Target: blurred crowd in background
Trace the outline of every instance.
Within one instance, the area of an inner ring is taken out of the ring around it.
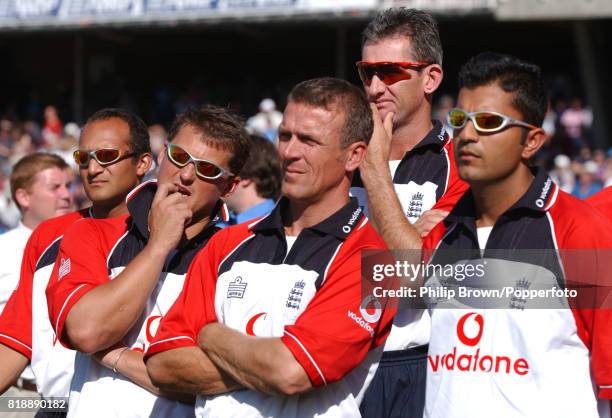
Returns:
[[[585,198],[612,184],[612,147],[608,149],[594,149],[591,134],[593,114],[589,107],[577,96],[568,101],[559,99],[551,103],[543,127],[549,138],[548,144],[540,153],[535,163],[545,167],[562,189],[580,198]],[[75,208],[82,208],[89,204],[80,182],[72,155],[77,146],[81,127],[72,122],[62,120],[62,112],[53,105],[47,105],[37,120],[18,120],[14,117],[3,116],[0,120],[0,233],[16,226],[20,218],[19,211],[11,200],[8,179],[14,164],[24,156],[36,151],[55,153],[65,159],[76,173],[72,184]],[[282,119],[282,115],[273,99],[264,97],[259,106],[259,112],[247,118],[247,128],[252,133],[260,135],[275,143],[277,134],[276,130]],[[151,146],[155,158],[162,151],[167,137],[167,129],[163,124],[155,123],[149,126]],[[439,98],[432,117],[444,121],[449,110],[454,107],[454,98],[448,94]],[[148,177],[155,177],[156,172],[154,167]]]

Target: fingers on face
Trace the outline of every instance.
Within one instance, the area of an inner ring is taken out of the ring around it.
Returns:
[[[370,103],[370,107],[372,112],[372,115],[375,127],[378,125],[382,124],[382,120],[379,113],[378,109],[374,103]]]
[[[177,185],[171,184],[158,184],[158,187],[153,200],[153,204],[156,204],[163,200],[169,195],[177,191],[178,189]]]
[[[386,131],[389,137],[391,137],[393,129],[393,120],[394,114],[393,112],[389,112],[385,117],[384,124],[385,131]]]

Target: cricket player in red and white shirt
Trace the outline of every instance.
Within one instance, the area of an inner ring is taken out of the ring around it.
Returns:
[[[390,249],[407,250],[421,250],[422,237],[447,215],[468,186],[458,177],[453,154],[453,144],[449,133],[441,121],[431,119],[433,98],[443,79],[443,50],[436,19],[426,11],[396,7],[379,12],[362,33],[362,60],[357,63],[357,68],[365,93],[388,129],[382,129],[374,133],[365,160],[353,182],[351,193],[357,196]],[[427,310],[413,308],[398,310],[391,333],[385,344],[381,365],[361,405],[361,413],[366,416],[387,416],[411,418],[422,415],[425,397],[426,361],[427,344],[430,333],[430,323]]]
[[[149,379],[142,358],[155,334],[158,325],[182,289],[185,274],[194,256],[218,229],[214,225],[223,207],[220,199],[232,191],[238,180],[234,173],[239,172],[248,155],[250,140],[242,122],[226,109],[210,106],[189,109],[178,116],[170,130],[169,141],[159,159],[159,180],[143,184],[128,195],[127,210],[118,216],[106,219],[86,219],[74,224],[64,235],[47,293],[51,323],[61,343],[78,351],[70,393],[68,417],[148,417],[193,416],[193,397],[159,390]]]
[[[469,60],[460,70],[458,107],[449,112],[448,123],[453,129],[459,175],[472,187],[459,201],[444,222],[435,227],[424,241],[424,255],[433,265],[484,259],[488,275],[443,279],[433,274],[425,284],[431,288],[479,291],[511,288],[513,293],[504,297],[453,296],[431,301],[432,332],[429,349],[425,417],[607,417],[612,397],[612,312],[604,300],[610,281],[609,260],[597,256],[603,249],[612,248],[612,229],[607,220],[587,204],[562,191],[544,172],[530,170],[529,160],[545,142],[545,132],[540,128],[546,109],[546,97],[539,67],[506,55],[483,53]],[[554,296],[522,296],[517,290],[555,290]]]
[[[126,210],[125,196],[138,184],[149,169],[152,162],[147,128],[145,123],[135,115],[120,109],[103,109],[94,113],[87,121],[83,128],[75,158],[86,194],[92,202],[91,208],[56,217],[41,223],[33,232],[25,248],[20,277],[19,285],[9,300],[0,320],[0,380],[4,381],[19,374],[30,361],[34,373],[37,389],[45,400],[67,397],[72,377],[75,353],[59,344],[49,321],[45,291],[65,231],[75,222],[87,217],[103,218],[116,215]]]
[[[147,352],[147,368],[153,381],[161,387],[198,394],[195,414],[200,417],[260,417],[359,416],[359,403],[374,372],[395,311],[383,302],[364,303],[361,288],[361,250],[386,248],[384,243],[369,223],[356,199],[349,197],[351,177],[363,158],[372,129],[371,110],[362,92],[343,80],[324,78],[305,81],[292,88],[279,130],[279,150],[284,175],[282,185],[283,197],[269,216],[253,222],[225,229],[215,236],[193,262],[180,297],[160,325],[157,336]]]

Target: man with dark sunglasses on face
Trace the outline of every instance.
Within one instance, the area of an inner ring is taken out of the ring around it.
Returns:
[[[35,375],[36,390],[47,400],[67,397],[72,376],[75,353],[56,343],[49,320],[45,292],[62,237],[69,226],[81,219],[89,217],[103,218],[116,215],[126,210],[125,197],[138,184],[150,167],[151,157],[147,127],[139,117],[120,109],[103,109],[93,114],[84,125],[79,142],[79,150],[75,152],[75,160],[80,167],[79,174],[86,193],[93,204],[90,208],[60,216],[43,222],[34,230],[25,248],[19,284],[0,317],[0,392],[4,391],[29,362]],[[126,155],[130,158],[120,158]]]
[[[541,125],[547,108],[546,94],[540,70],[537,66],[507,55],[483,53],[472,58],[460,69],[458,107],[448,113],[448,123],[454,130],[455,152],[459,174],[470,186],[444,221],[437,225],[423,241],[423,254],[434,265],[465,264],[466,259],[476,259],[478,264],[485,265],[484,276],[460,279],[463,289],[495,289],[536,290],[558,289],[552,296],[540,293],[531,296],[451,297],[444,302],[432,300],[430,307],[432,330],[429,352],[425,417],[445,418],[462,417],[609,417],[612,394],[612,313],[601,292],[610,289],[610,262],[603,249],[612,248],[612,227],[607,219],[586,203],[562,191],[542,169],[531,169],[529,162],[547,140]],[[455,280],[430,277],[425,286],[440,284],[456,287]]]
[[[143,360],[143,355],[155,335],[159,322],[174,302],[182,288],[184,277],[191,260],[217,230],[214,224],[222,209],[221,198],[230,194],[238,181],[234,174],[239,172],[248,155],[250,140],[241,120],[224,109],[208,106],[198,109],[190,109],[178,116],[171,129],[165,151],[157,158],[160,166],[158,180],[142,184],[128,196],[126,209],[112,218],[101,220],[84,220],[74,225],[63,238],[47,292],[50,318],[58,339],[61,343],[78,351],[70,396],[69,416],[82,417],[160,417],[193,415],[192,397],[160,391],[149,379]]]
[[[369,23],[362,34],[362,59],[356,65],[375,118],[381,121],[373,134],[366,157],[353,182],[351,193],[357,196],[390,249],[405,250],[420,250],[424,235],[445,216],[467,187],[457,176],[452,149],[452,141],[441,122],[431,119],[433,95],[443,79],[442,62],[442,49],[436,21],[431,15],[419,10],[400,8],[393,8],[382,12]],[[421,417],[424,401],[427,344],[430,332],[428,313],[421,309],[399,307],[378,371],[361,405],[362,415],[369,417]]]

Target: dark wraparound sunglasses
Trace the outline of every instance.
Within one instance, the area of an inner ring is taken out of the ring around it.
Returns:
[[[360,78],[365,86],[370,86],[372,80],[375,75],[386,85],[391,85],[399,81],[411,79],[412,75],[406,70],[411,69],[419,70],[431,64],[423,61],[413,62],[390,62],[384,61],[378,62],[358,61],[356,64]]]
[[[207,180],[214,180],[223,176],[229,177],[230,176],[234,176],[234,174],[220,167],[214,163],[207,160],[195,158],[184,149],[178,145],[170,143],[166,145],[166,153],[169,159],[176,165],[182,168],[191,162],[194,163],[196,174],[200,177]]]
[[[75,163],[81,168],[87,168],[92,157],[100,166],[106,166],[127,158],[135,156],[135,152],[126,152],[122,154],[121,150],[113,148],[101,148],[90,151],[84,150],[78,150],[74,151],[73,156]]]

